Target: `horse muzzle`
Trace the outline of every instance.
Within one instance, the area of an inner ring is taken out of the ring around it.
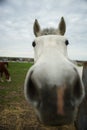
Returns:
[[[72,79],[72,83],[71,84],[71,80],[64,83],[59,83],[58,85],[58,79],[54,79],[54,80],[47,76],[45,72],[45,76],[41,71],[36,71],[36,70],[33,66],[29,71],[26,77],[24,88],[25,96],[28,101],[34,108],[36,112],[36,114],[40,121],[44,123],[46,125],[61,125],[70,124],[73,122],[74,122],[77,111],[77,107],[79,103],[80,102],[83,95],[82,90],[81,84],[80,83],[80,79],[77,77],[79,76],[74,75],[75,77],[76,78]],[[62,79],[62,76],[61,77]]]

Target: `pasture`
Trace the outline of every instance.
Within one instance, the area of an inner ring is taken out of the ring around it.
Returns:
[[[32,66],[32,63],[26,63],[10,62],[9,65],[8,69],[11,75],[12,81],[10,82],[3,81],[5,82],[0,82],[0,130],[75,130],[74,125],[66,126],[60,127],[62,126],[56,127],[48,127],[50,126],[45,127],[43,124],[39,123],[32,108],[30,104],[29,105],[25,99],[24,94],[24,82],[25,76],[30,66]]]

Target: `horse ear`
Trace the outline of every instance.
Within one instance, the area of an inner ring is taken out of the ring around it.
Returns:
[[[36,18],[33,26],[33,31],[36,37],[40,36],[39,35],[40,29],[41,31],[40,26],[37,19]]]
[[[58,30],[61,35],[64,35],[66,30],[66,26],[65,21],[63,17],[62,16],[59,24]]]

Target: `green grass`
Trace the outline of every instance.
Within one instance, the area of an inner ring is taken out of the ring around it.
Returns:
[[[13,102],[18,102],[22,101],[22,100],[24,97],[23,93],[24,87],[24,82],[26,74],[28,70],[32,65],[32,63],[22,63],[14,62],[10,62],[9,65],[8,69],[10,73],[12,81],[10,82],[5,82],[7,81],[1,82],[0,83],[0,104],[2,105],[6,104],[5,105],[10,103]]]

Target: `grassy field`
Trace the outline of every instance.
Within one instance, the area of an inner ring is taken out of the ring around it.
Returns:
[[[23,92],[23,87],[25,76],[29,68],[32,64],[30,63],[23,63],[12,62],[10,63],[9,64],[9,65],[8,69],[10,73],[12,81],[10,83],[5,81],[6,82],[1,83],[3,82],[0,82],[0,96],[3,97],[8,97],[8,95],[12,97],[9,101],[9,98],[0,98],[3,100],[0,100],[0,104],[7,104],[13,101],[14,103],[14,101],[18,101],[18,102],[23,99],[18,96],[22,93],[20,92]]]
[[[32,107],[31,105],[26,102],[24,95],[24,81],[26,74],[28,70],[32,65],[32,63],[26,63],[10,62],[9,65],[8,69],[11,75],[12,82],[8,82],[4,81],[3,84],[1,81],[0,84],[0,130],[75,130],[74,126],[73,125],[60,127],[46,127],[42,124],[38,122]]]

